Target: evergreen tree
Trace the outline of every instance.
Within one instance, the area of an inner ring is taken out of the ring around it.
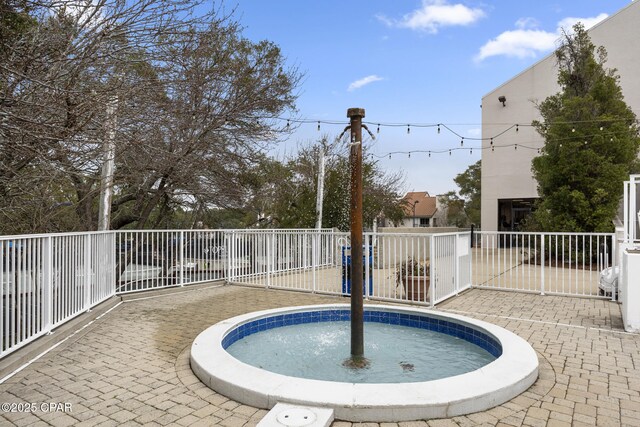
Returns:
[[[546,142],[539,157],[534,158],[532,165],[533,174],[538,182],[538,191],[541,198],[534,214],[534,222],[544,231],[591,232],[610,232],[613,228],[613,221],[623,189],[623,182],[637,163],[639,143],[636,116],[624,101],[616,69],[605,68],[606,51],[602,46],[596,49],[583,26],[576,23],[573,34],[564,34],[563,42],[556,52],[560,92],[547,98],[538,107],[543,120],[532,122]]]
[[[471,165],[463,172],[457,175],[454,179],[454,181],[460,189],[459,193],[464,199],[464,210],[468,219],[468,224],[464,224],[467,225],[474,224],[479,226],[481,221],[481,162],[479,159],[477,162]]]

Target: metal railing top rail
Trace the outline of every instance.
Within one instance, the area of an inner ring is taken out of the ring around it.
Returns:
[[[54,237],[75,236],[96,235],[113,233],[113,230],[108,230],[104,231],[81,231],[71,232],[49,233],[26,234],[14,235],[0,235],[0,241],[20,239],[28,239],[41,238]]]
[[[174,232],[242,232],[246,233],[257,232],[319,232],[327,233],[337,231],[330,228],[324,228],[319,230],[313,229],[130,229],[111,230],[95,231],[97,230],[67,232],[47,233],[20,234],[14,235],[0,235],[0,240],[16,239],[35,238],[62,236],[72,236],[92,234],[125,233],[151,233]]]
[[[481,231],[476,229],[473,234],[510,235],[525,235],[548,236],[592,236],[596,237],[600,236],[609,237],[615,235],[614,231],[610,233],[602,232],[539,232],[533,232],[511,231]]]
[[[223,229],[209,230],[212,231],[220,231],[240,233],[246,233],[279,232],[283,233],[292,232],[319,233],[337,232],[341,232],[330,228],[316,229],[301,229],[297,228],[295,229]],[[193,231],[199,231],[198,229]]]
[[[440,233],[436,232],[432,233],[405,233],[383,232],[365,232],[362,234],[368,236],[372,235],[379,236],[387,236],[410,237],[421,237],[440,236],[465,235],[470,234],[470,231],[460,231],[458,232],[450,232]]]

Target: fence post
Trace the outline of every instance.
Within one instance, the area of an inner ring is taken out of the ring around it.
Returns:
[[[364,245],[363,252],[364,258],[363,262],[364,272],[364,281],[363,285],[364,289],[364,295],[367,300],[369,300],[371,296],[371,291],[369,288],[369,284],[372,279],[370,276],[370,263],[370,259],[369,254],[371,250],[371,245],[370,241],[371,235],[364,234]],[[353,281],[352,283],[352,293],[353,291]]]
[[[312,293],[316,293],[317,289],[317,274],[316,276],[317,269],[317,242],[317,232],[312,232],[312,243],[311,241],[312,248],[312,252],[311,256],[312,260]]]
[[[92,254],[91,241],[91,234],[88,233],[85,237],[84,246],[84,291],[85,289],[84,308],[86,312],[90,311],[91,303],[91,258]]]
[[[475,242],[473,236],[471,239],[471,248],[469,248],[469,255],[468,260],[469,258],[468,267],[468,283],[464,285],[466,289],[468,284],[470,288],[472,286],[473,278],[473,264],[474,254]],[[477,234],[475,237],[476,241],[477,239]]]
[[[53,264],[52,237],[47,235],[45,242],[43,269],[43,297],[44,301],[43,324],[43,331],[50,335],[53,325]]]
[[[226,247],[227,255],[227,281],[228,283],[232,281],[232,267],[234,254],[233,247],[233,243],[234,231],[229,232],[225,234],[225,241],[227,248]]]
[[[543,233],[541,236],[541,257],[540,261],[541,269],[541,295],[545,295],[545,236]]]
[[[616,233],[613,233],[611,237],[611,251],[612,255],[611,270],[613,275],[615,275],[616,267],[618,263],[617,256],[618,248],[619,250]],[[611,301],[617,301],[617,295],[620,284],[620,277],[618,274],[618,281],[616,286],[611,285]],[[620,271],[621,267],[617,270]]]
[[[271,283],[271,272],[272,268],[271,265],[271,261],[273,236],[274,230],[269,234],[265,234],[266,240],[265,244],[266,248],[266,287],[270,289]]]
[[[456,233],[454,237],[454,249],[455,269],[454,286],[456,295],[460,294],[459,293],[460,285],[460,255],[458,251],[459,239],[460,235]]]
[[[429,268],[429,272],[431,287],[429,294],[430,302],[430,306],[434,308],[435,302],[435,295],[437,284],[437,280],[434,274],[434,265],[436,258],[434,242],[434,234],[429,235],[429,253],[430,259]]]
[[[185,245],[184,236],[184,232],[182,229],[180,232],[180,240],[179,238],[180,243],[179,248],[180,248],[179,257],[180,269],[179,276],[180,286],[183,287],[184,285],[184,249]]]
[[[118,285],[119,275],[117,272],[118,267],[119,239],[120,235],[119,231],[113,231],[109,234],[112,236],[109,247],[106,251],[106,254],[109,254],[109,261],[107,261],[107,269],[104,271],[110,271],[112,275],[113,279],[113,292],[109,295],[112,296],[116,295]]]

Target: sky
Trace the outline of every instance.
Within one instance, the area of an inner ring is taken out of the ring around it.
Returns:
[[[274,149],[273,154],[281,158],[295,153],[299,147],[317,143],[321,136],[337,137],[347,123],[346,110],[352,107],[365,108],[365,119],[377,139],[365,138],[365,149],[387,173],[403,172],[405,178],[404,191],[428,191],[432,196],[457,189],[453,178],[481,158],[480,141],[465,141],[465,150],[448,150],[460,147],[460,138],[442,128],[439,134],[436,126],[414,126],[443,124],[458,134],[470,138],[481,137],[481,100],[484,95],[551,53],[557,45],[563,27],[569,29],[578,19],[588,28],[630,4],[630,0],[538,0],[534,1],[414,0],[238,0],[224,3],[225,10],[235,7],[235,16],[244,27],[243,35],[252,40],[269,40],[280,46],[289,66],[296,67],[305,75],[299,90],[296,118],[314,122],[299,125],[294,132]],[[317,121],[339,122],[335,124],[321,123],[319,132]],[[433,151],[430,156],[415,150]]]

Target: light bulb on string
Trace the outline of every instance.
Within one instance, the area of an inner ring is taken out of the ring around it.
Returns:
[[[572,128],[572,132],[575,132],[576,131],[575,128]]]
[[[516,132],[519,132],[519,126],[520,125],[516,124]]]
[[[389,154],[389,159],[391,159],[391,154]]]
[[[493,152],[495,151],[493,145],[491,148],[492,153]]]
[[[540,154],[540,149],[537,149],[537,153]]]
[[[320,131],[320,121],[318,121],[317,126],[317,131]]]
[[[380,131],[380,124],[378,124],[377,127],[377,132],[379,135]]]
[[[428,156],[430,159],[431,155],[431,151],[428,152]]]
[[[408,123],[407,128],[407,134],[410,134],[410,126]]]
[[[493,146],[493,138],[491,138],[490,141],[490,145]]]
[[[461,142],[461,148],[464,144],[464,137],[462,137]]]
[[[470,155],[474,154],[473,153],[472,149],[470,149]]]
[[[452,150],[449,150],[449,154],[451,157],[452,151]]]
[[[411,156],[411,152],[408,153],[408,158],[412,157]]]
[[[518,146],[516,143],[514,146],[515,151],[516,149],[517,151]]]
[[[599,128],[601,132],[602,130],[603,132],[604,128],[602,126]]]
[[[440,124],[438,124],[437,129],[437,133],[440,134]]]
[[[289,130],[290,128],[290,122],[291,121],[287,120],[286,129]]]

